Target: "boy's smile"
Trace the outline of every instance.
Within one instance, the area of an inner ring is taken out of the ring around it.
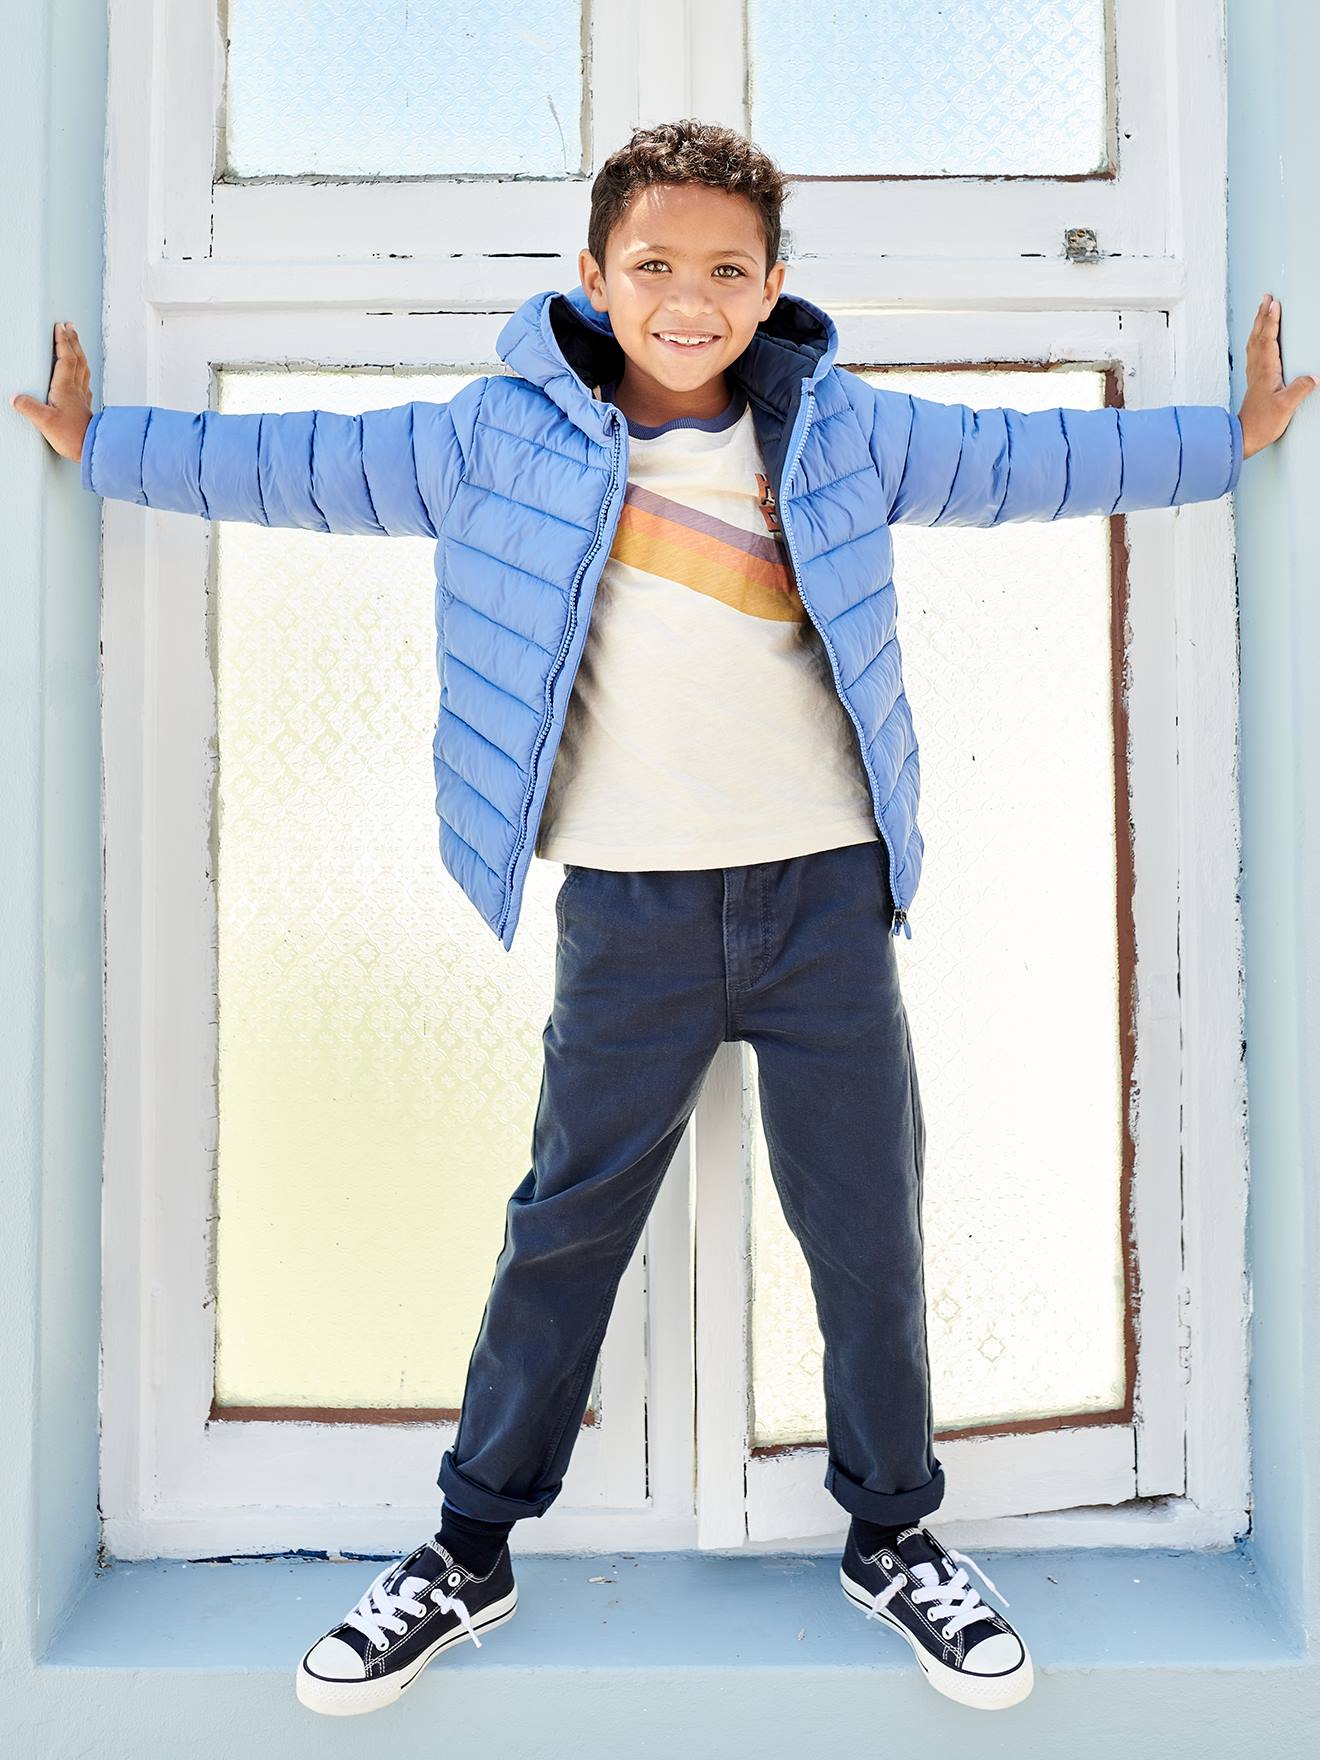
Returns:
[[[723,370],[740,355],[778,298],[787,268],[782,261],[765,273],[766,246],[755,206],[745,198],[704,184],[656,184],[642,189],[609,235],[603,272],[587,249],[579,253],[581,283],[596,310],[606,311],[627,361],[613,399],[630,419],[653,426],[683,415],[705,419],[722,413],[731,398]]]

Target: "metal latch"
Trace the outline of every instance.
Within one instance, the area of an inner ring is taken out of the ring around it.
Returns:
[[[1094,231],[1088,228],[1066,228],[1065,233],[1065,257],[1072,262],[1097,262],[1101,260],[1101,254]]]

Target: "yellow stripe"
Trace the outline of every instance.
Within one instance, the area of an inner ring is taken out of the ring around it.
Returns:
[[[613,559],[712,597],[747,615],[773,621],[802,622],[806,616],[787,567],[747,553],[668,522],[631,510],[624,506],[611,551]]]

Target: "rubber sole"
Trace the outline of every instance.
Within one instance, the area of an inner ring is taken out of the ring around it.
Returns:
[[[296,1692],[299,1702],[310,1710],[326,1715],[347,1716],[375,1711],[395,1702],[418,1677],[430,1661],[459,1642],[469,1640],[471,1634],[460,1623],[440,1638],[416,1659],[407,1672],[361,1680],[329,1680],[311,1673],[306,1667],[307,1659],[315,1645],[309,1646],[296,1671]],[[478,1635],[507,1621],[516,1612],[518,1593],[516,1585],[508,1595],[472,1616]]]
[[[1030,1655],[1023,1643],[1024,1656],[1022,1664],[1008,1673],[978,1676],[957,1672],[926,1654],[907,1628],[881,1608],[873,1616],[907,1640],[928,1683],[949,1699],[978,1710],[1006,1709],[1020,1702],[1031,1693],[1034,1683],[1034,1672]],[[872,1611],[872,1595],[850,1578],[841,1566],[840,1581],[846,1600],[864,1613]]]

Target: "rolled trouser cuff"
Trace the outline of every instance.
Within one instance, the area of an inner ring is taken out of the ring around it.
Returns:
[[[934,1511],[942,1502],[944,1494],[943,1466],[937,1463],[933,1476],[924,1485],[895,1493],[887,1493],[865,1488],[835,1464],[830,1462],[824,1480],[825,1487],[849,1514],[869,1523],[884,1526],[895,1526],[920,1520]]]
[[[437,1483],[456,1509],[476,1519],[495,1522],[519,1520],[543,1515],[558,1494],[559,1487],[535,1500],[505,1496],[478,1485],[461,1471],[454,1462],[452,1450],[447,1450],[442,1457]]]

